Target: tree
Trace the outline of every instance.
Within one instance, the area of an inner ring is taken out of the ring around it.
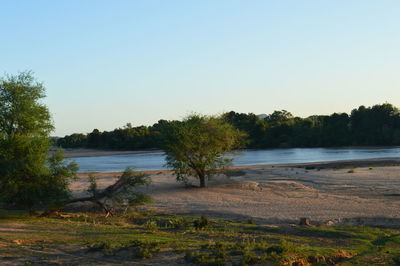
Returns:
[[[87,135],[87,146],[90,148],[101,148],[99,147],[100,145],[101,134],[100,131],[98,129],[94,129],[92,132]]]
[[[252,113],[247,114],[243,113],[238,113],[232,111],[224,114],[222,116],[225,120],[236,128],[244,132],[246,132],[247,136],[248,143],[246,143],[246,147],[253,148],[260,148],[262,143],[261,139],[262,139],[265,134],[267,130],[267,123],[256,115]]]
[[[287,122],[293,119],[294,118],[292,114],[289,112],[285,110],[280,110],[282,111],[275,111],[271,114],[266,116],[264,119],[266,121],[270,124],[274,126],[277,125]]]
[[[40,215],[42,217],[47,217],[53,214],[63,217],[64,216],[60,213],[68,204],[83,203],[90,203],[101,208],[106,214],[106,217],[114,215],[117,211],[123,210],[126,212],[129,208],[138,206],[139,205],[151,202],[151,198],[147,195],[139,191],[134,190],[137,186],[148,185],[151,181],[148,175],[136,172],[129,168],[127,168],[117,180],[111,185],[103,189],[99,189],[97,185],[97,177],[89,173],[89,185],[87,192],[89,195],[77,198],[74,198],[55,208],[49,209]]]
[[[116,210],[123,208],[126,210],[130,207],[135,207],[139,205],[151,202],[151,198],[147,195],[134,189],[138,186],[148,185],[151,181],[147,174],[138,173],[129,168],[127,168],[118,178],[115,183],[102,190],[97,188],[97,179],[94,175],[89,175],[90,186],[87,191],[90,195],[86,197],[72,199],[68,204],[79,202],[90,202],[99,206],[106,212],[106,216],[112,216]]]
[[[75,176],[77,168],[76,164],[65,164],[61,151],[56,152],[52,157],[48,157],[49,148],[51,143],[49,134],[53,129],[50,113],[47,108],[41,101],[45,96],[45,89],[42,83],[36,81],[30,72],[23,72],[14,76],[10,76],[0,79],[0,203],[26,208],[31,211],[37,207],[53,207],[61,204],[69,199],[68,181]]]
[[[232,160],[224,155],[240,145],[244,134],[226,122],[222,118],[197,115],[189,115],[182,122],[171,124],[171,130],[166,130],[168,133],[164,149],[166,154],[167,165],[173,168],[178,181],[188,182],[188,177],[192,176],[200,179],[200,187],[206,187],[206,178],[209,178],[219,170],[231,164]]]
[[[352,110],[350,118],[350,128],[353,138],[353,144],[358,145],[396,145],[397,136],[397,132],[400,127],[400,113],[399,109],[388,103],[377,105],[370,107],[361,106],[357,109]]]
[[[82,147],[86,145],[87,137],[85,134],[79,133],[75,133],[68,136],[66,136],[63,138],[57,139],[54,144],[67,148],[77,148]]]

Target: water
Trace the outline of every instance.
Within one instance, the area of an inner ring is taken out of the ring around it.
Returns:
[[[251,150],[243,151],[232,156],[234,157],[233,165],[237,166],[246,165],[275,164],[298,163],[345,160],[380,158],[391,158],[400,157],[400,147],[384,147],[380,148],[302,148],[280,149],[256,150]],[[154,152],[150,153],[92,157],[80,157],[67,159],[78,163],[81,172],[107,172],[122,171],[128,167],[134,168],[136,170],[158,170],[167,169],[165,166],[165,157],[163,152]]]

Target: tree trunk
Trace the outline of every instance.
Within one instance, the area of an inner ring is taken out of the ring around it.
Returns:
[[[205,188],[206,186],[206,180],[204,175],[200,176],[199,175],[200,183],[200,188]]]

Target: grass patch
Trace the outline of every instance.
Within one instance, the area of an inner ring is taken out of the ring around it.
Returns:
[[[133,261],[173,259],[195,264],[222,265],[228,264],[241,265],[262,264],[283,265],[291,263],[310,263],[316,265],[340,263],[345,265],[360,264],[394,264],[400,261],[400,231],[359,226],[355,227],[293,227],[287,226],[273,227],[254,224],[248,221],[240,222],[210,219],[206,217],[191,217],[148,213],[134,214],[108,218],[93,214],[71,214],[66,219],[31,217],[22,212],[8,211],[0,211],[0,264],[5,262],[32,263],[52,263],[56,257],[57,263],[74,264],[73,258],[83,258],[92,263],[116,263]],[[68,256],[62,256],[68,246]]]

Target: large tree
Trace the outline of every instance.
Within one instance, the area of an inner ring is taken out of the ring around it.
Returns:
[[[197,115],[190,115],[182,121],[178,123],[171,124],[171,128],[167,130],[168,134],[164,148],[166,153],[167,165],[173,168],[178,181],[188,182],[188,177],[197,177],[200,181],[200,187],[206,187],[206,178],[209,178],[219,170],[231,164],[232,158],[226,157],[225,155],[240,144],[243,134],[221,118]]]
[[[77,167],[73,164],[66,164],[60,151],[49,158],[48,154],[50,145],[50,133],[53,129],[50,113],[45,105],[41,101],[45,96],[45,89],[42,83],[36,81],[30,72],[24,72],[17,75],[0,78],[0,202],[32,210],[37,207],[53,207],[61,204],[69,199],[68,182],[73,177]]]

